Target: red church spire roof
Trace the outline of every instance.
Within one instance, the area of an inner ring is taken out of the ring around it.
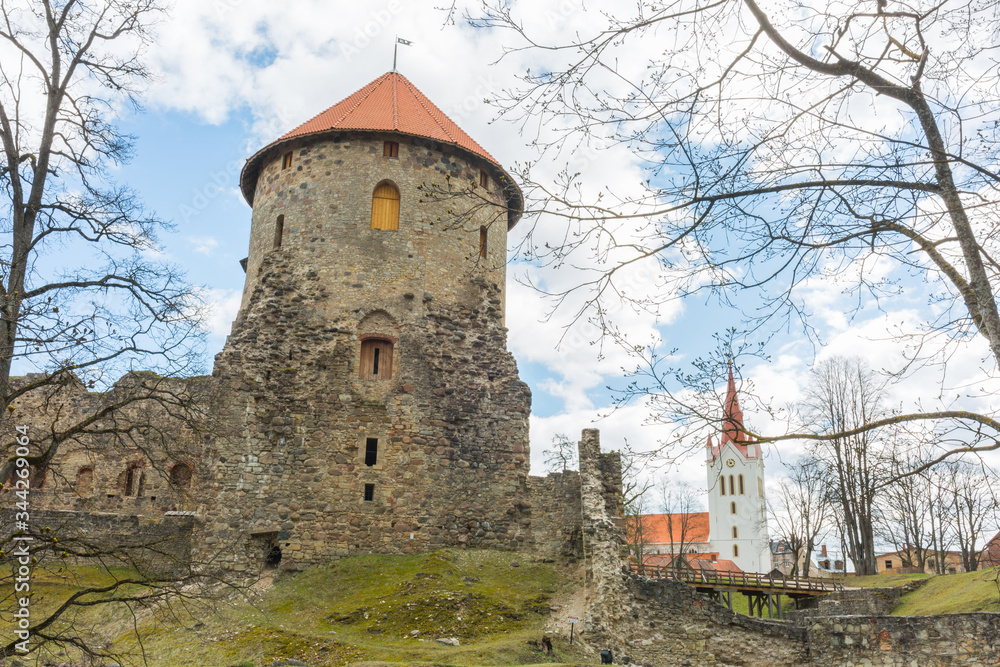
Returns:
[[[749,457],[748,450],[749,438],[744,429],[744,417],[739,403],[732,366],[730,361],[726,397],[723,405],[722,432],[719,445],[715,446],[710,435],[705,447],[711,452],[711,458],[715,459],[727,443],[732,443],[745,457]],[[754,458],[758,455],[755,447]]]
[[[396,72],[387,72],[326,110],[262,148],[249,159],[241,175],[240,183],[245,199],[252,205],[258,174],[264,154],[281,145],[300,138],[348,131],[365,132],[389,132],[429,139],[457,147],[489,162],[502,174],[505,196],[511,213],[508,226],[512,227],[520,216],[523,200],[520,191],[496,159],[466,133],[420,91],[404,76]]]

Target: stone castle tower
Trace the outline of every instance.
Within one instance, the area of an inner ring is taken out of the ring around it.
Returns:
[[[519,219],[523,195],[502,167],[404,77],[392,71],[252,155],[241,174],[241,189],[253,211],[242,306],[213,372],[226,394],[228,436],[216,439],[207,455],[212,487],[203,510],[207,532],[238,547],[248,535],[250,562],[264,554],[304,564],[354,552],[423,551],[445,545],[525,547],[530,521],[522,514],[527,505],[529,393],[506,346],[504,286],[507,232]]]
[[[709,512],[709,540],[721,558],[733,560],[744,572],[768,572],[771,568],[768,546],[769,540],[766,519],[766,506],[764,492],[764,465],[760,446],[750,442],[745,431],[742,411],[739,404],[732,368],[730,365],[727,392],[724,406],[723,429],[719,445],[715,446],[710,435],[706,444]]]

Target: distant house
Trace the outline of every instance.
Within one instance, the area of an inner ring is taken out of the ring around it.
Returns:
[[[877,573],[881,574],[918,573],[922,572],[930,574],[936,573],[939,560],[944,563],[944,572],[951,574],[965,572],[960,552],[956,551],[934,551],[928,550],[925,557],[925,564],[923,570],[911,564],[918,562],[917,555],[913,549],[907,549],[881,554],[876,556]],[[997,551],[1000,553],[1000,546]]]
[[[805,551],[799,554],[798,576],[831,577],[835,575],[843,575],[846,571],[846,561],[840,552],[828,549],[825,544],[814,548],[811,554],[811,561],[808,568],[804,567]],[[770,541],[770,548],[772,569],[786,575],[791,575],[794,556],[793,550],[785,541]]]
[[[687,554],[711,553],[709,537],[709,512],[697,512],[684,514],[648,514],[642,516],[642,530],[645,544],[644,549],[645,554],[675,554],[682,551]]]
[[[1000,566],[1000,531],[993,538],[986,543],[980,555],[980,567],[984,568]]]
[[[703,571],[708,572],[720,572],[741,573],[742,571],[734,561],[726,559],[719,559],[719,553],[692,553],[679,555],[665,554],[657,554],[649,555],[643,558],[644,565],[647,571],[668,570],[675,570],[689,572]]]

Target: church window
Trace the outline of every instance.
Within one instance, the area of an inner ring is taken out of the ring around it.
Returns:
[[[398,158],[398,151],[399,147],[398,142],[390,141],[384,141],[384,147],[383,156],[390,158]]]
[[[720,496],[725,496],[726,494],[726,485],[725,476],[723,475],[724,476],[720,476],[720,485],[719,483],[720,491]]]
[[[732,495],[736,495],[735,488],[735,484],[734,477],[733,475],[729,475],[729,494]]]
[[[293,154],[292,152],[287,152],[283,157],[282,165],[282,169],[286,169],[292,166]]]
[[[733,556],[735,557],[739,557],[739,549],[738,545],[733,545]]]
[[[489,179],[486,170],[479,170],[479,182],[481,187],[488,188],[489,183]]]
[[[392,372],[393,344],[389,340],[370,338],[361,342],[361,371],[360,375],[362,379],[377,380],[386,380],[391,378]]]
[[[277,216],[273,246],[274,249],[280,248],[282,244],[284,221],[284,215]]]
[[[731,502],[730,508],[731,512],[731,514],[736,514],[737,512],[736,508],[736,504],[735,502]]]
[[[87,466],[79,469],[77,473],[75,489],[78,496],[85,498],[92,496],[93,486],[93,467]]]
[[[377,464],[378,450],[378,438],[366,438],[365,461],[365,466],[373,466]]]
[[[482,259],[487,257],[487,250],[488,232],[486,226],[481,226],[480,229],[479,255]]]
[[[170,481],[171,485],[177,488],[187,488],[190,484],[192,476],[192,471],[191,467],[184,463],[176,463],[170,470]]]
[[[742,474],[741,473],[738,477],[738,482],[739,492],[740,496],[745,494],[744,489],[744,478]]]
[[[364,501],[370,502],[374,500],[374,484],[369,483],[364,485]]]
[[[738,529],[735,525],[732,528],[732,535],[734,539],[738,539]]]
[[[383,182],[376,187],[373,194],[371,213],[371,228],[382,230],[398,230],[399,226],[400,200],[399,190],[392,184],[388,182]]]

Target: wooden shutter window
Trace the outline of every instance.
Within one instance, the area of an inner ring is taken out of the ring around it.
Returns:
[[[486,170],[480,170],[479,175],[480,186],[488,189],[489,179]]]
[[[400,195],[398,189],[390,183],[381,183],[375,190],[373,194],[371,214],[371,228],[382,230],[398,230],[399,225]]]
[[[293,154],[292,152],[287,152],[283,157],[282,165],[282,169],[286,169],[292,166]]]
[[[399,147],[398,142],[386,141],[384,144],[384,157],[394,158],[398,158],[398,149]]]
[[[363,340],[361,346],[361,370],[360,375],[362,379],[375,380],[386,380],[391,378],[392,370],[393,344],[389,341],[377,339]]]

